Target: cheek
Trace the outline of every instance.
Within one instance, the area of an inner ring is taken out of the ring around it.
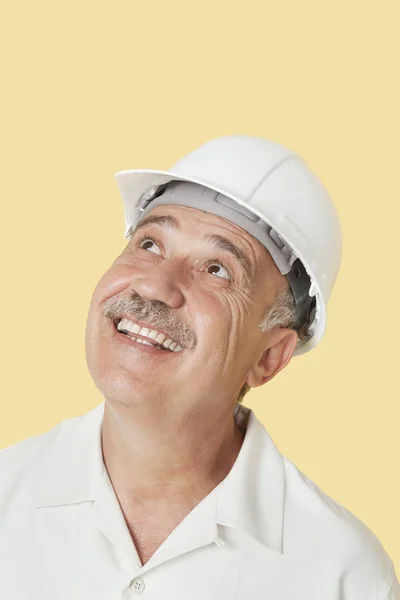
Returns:
[[[191,294],[191,300],[188,299],[188,314],[192,316],[192,322],[187,324],[197,333],[199,349],[203,347],[206,352],[210,351],[210,344],[226,350],[235,320],[235,313],[237,313],[237,307],[230,294],[226,293],[222,290],[215,294],[203,293]]]
[[[231,324],[232,328],[237,331],[240,326],[243,325],[246,320],[248,320],[249,312],[251,309],[251,303],[248,298],[246,294],[239,291],[234,294],[230,294],[227,298],[226,302],[227,306],[227,310],[231,316]]]
[[[90,313],[98,313],[98,319],[101,319],[103,314],[104,304],[108,299],[124,294],[134,280],[135,272],[131,267],[124,265],[113,264],[108,271],[104,274],[95,287],[92,297],[90,307]]]
[[[94,297],[101,302],[112,296],[116,295],[128,287],[132,280],[133,276],[132,268],[124,266],[112,266],[102,277],[95,288]]]
[[[113,265],[102,277],[97,284],[93,292],[88,312],[86,331],[86,343],[88,344],[90,340],[94,340],[95,336],[101,331],[101,326],[105,319],[103,315],[104,305],[105,301],[124,292],[132,281],[132,270],[126,267]],[[108,325],[109,319],[106,319]]]
[[[233,359],[236,363],[236,359],[247,346],[253,338],[257,339],[257,327],[254,325],[256,321],[255,306],[254,300],[250,298],[247,292],[239,290],[237,293],[226,295],[224,306],[224,310],[226,323],[220,335],[225,337],[227,333],[226,348],[226,361]]]

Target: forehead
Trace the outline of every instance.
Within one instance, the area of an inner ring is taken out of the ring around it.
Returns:
[[[204,233],[203,239],[208,239],[207,232],[212,232],[227,236],[230,242],[234,242],[245,249],[246,245],[253,247],[255,251],[258,247],[265,248],[254,237],[241,227],[232,222],[227,219],[200,209],[178,205],[169,205],[167,206],[158,206],[149,212],[136,227],[135,231],[147,225],[155,223],[166,229],[176,232],[181,231],[185,233],[193,234],[197,239],[200,229],[203,229]],[[192,228],[195,223],[196,228]]]
[[[155,207],[146,215],[168,215],[176,218],[171,220],[177,223],[179,228],[181,223],[183,229],[185,222],[188,224],[194,221],[219,226],[225,229],[230,229],[237,232],[247,233],[245,230],[225,218],[201,209],[182,205],[167,204]]]

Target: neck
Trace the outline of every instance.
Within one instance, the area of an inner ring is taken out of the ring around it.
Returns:
[[[192,413],[178,416],[153,409],[144,410],[106,401],[102,430],[102,445],[104,462],[117,495],[140,503],[151,501],[179,502],[183,505],[190,504],[206,495],[224,479],[233,467],[243,442],[245,434],[235,424],[232,411],[200,416]]]

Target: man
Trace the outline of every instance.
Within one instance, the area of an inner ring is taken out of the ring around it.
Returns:
[[[339,268],[342,241],[338,217],[326,191],[298,155],[280,145],[260,138],[230,136],[210,141],[177,163],[170,171],[129,171],[116,175],[124,199],[128,244],[98,283],[91,300],[86,331],[86,353],[89,370],[105,401],[82,417],[66,420],[46,433],[16,444],[0,452],[0,597],[7,599],[126,599],[138,593],[149,599],[400,600],[400,589],[392,561],[375,535],[356,517],[325,494],[281,454],[253,412],[241,404],[246,391],[270,381],[296,355],[314,348],[325,330],[327,301]]]

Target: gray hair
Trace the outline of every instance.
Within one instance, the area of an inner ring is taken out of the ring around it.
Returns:
[[[278,293],[272,305],[267,310],[259,326],[260,330],[263,332],[267,332],[275,327],[294,328],[295,318],[296,317],[295,302],[292,292],[288,283],[284,290]],[[245,383],[241,389],[236,403],[242,403],[244,397],[250,390],[252,388]]]

